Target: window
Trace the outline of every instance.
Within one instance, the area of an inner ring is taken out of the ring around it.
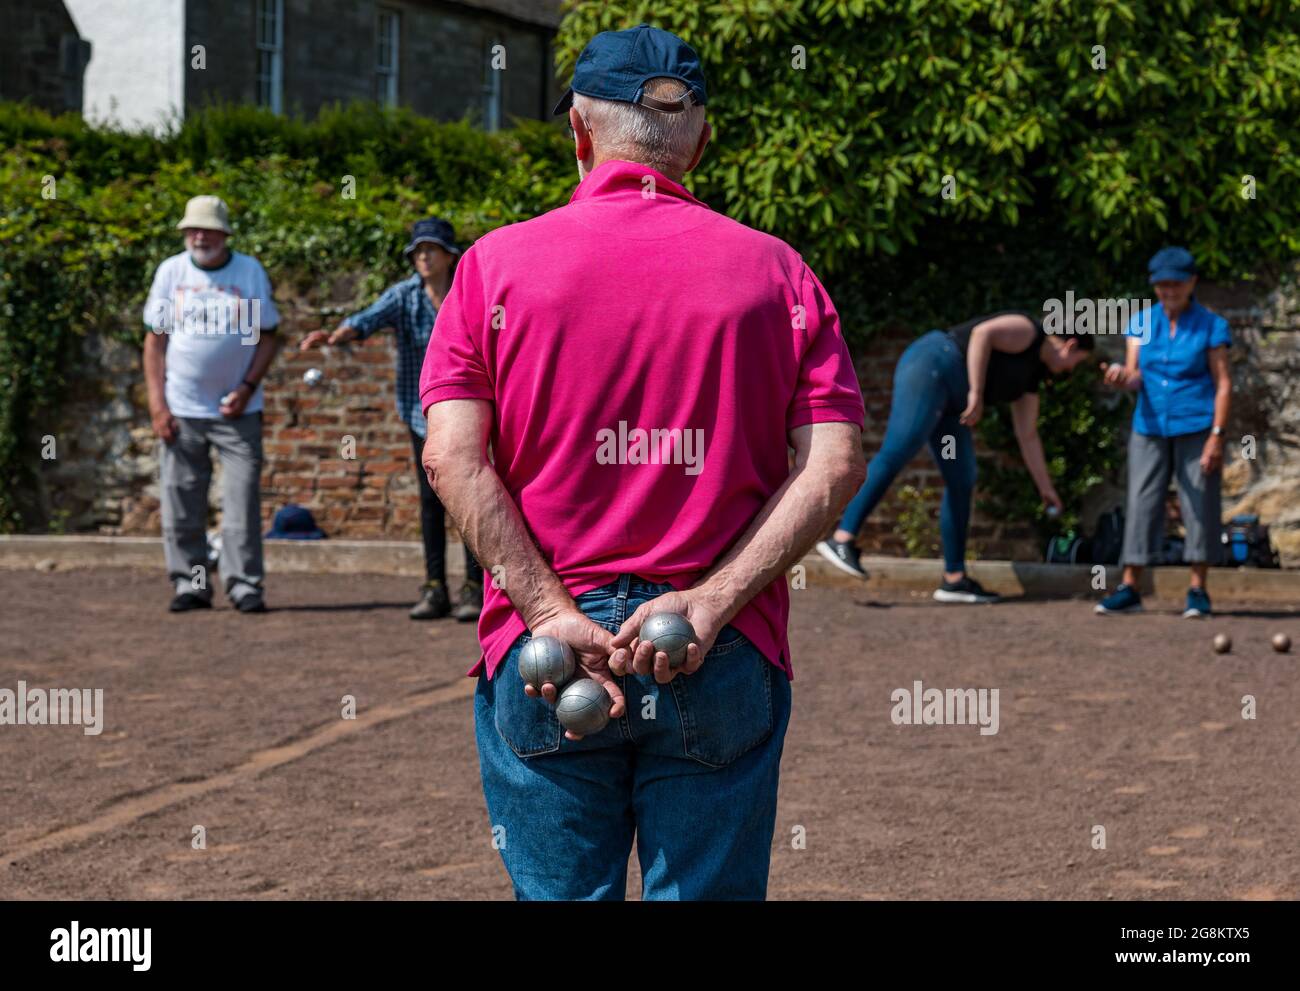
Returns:
[[[257,101],[260,106],[267,107],[277,114],[283,111],[283,0],[257,0],[256,9],[257,89]]]
[[[384,106],[396,106],[398,102],[399,50],[399,13],[380,8],[377,15],[377,46],[375,80],[375,95],[377,102]]]
[[[483,90],[484,96],[484,125],[486,130],[491,131],[499,130],[501,126],[503,77],[505,69],[493,67],[495,62],[499,56],[504,62],[505,52],[503,43],[494,39],[489,45],[485,61],[485,73]]]

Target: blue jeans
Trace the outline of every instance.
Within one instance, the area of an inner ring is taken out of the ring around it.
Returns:
[[[628,705],[624,716],[578,741],[567,740],[551,705],[525,695],[517,661],[528,634],[515,642],[492,680],[480,673],[474,705],[476,734],[484,792],[495,841],[519,899],[620,900],[625,898],[627,864],[635,832],[645,900],[765,898],[776,812],[779,766],[792,701],[788,678],[733,627],[726,626],[697,672],[660,686],[651,675],[619,678]],[[672,589],[625,574],[615,582],[578,596],[578,606],[595,622],[613,632],[643,602]]]
[[[957,345],[943,331],[933,330],[914,341],[903,353],[894,372],[891,410],[882,447],[869,464],[866,482],[846,508],[839,527],[857,535],[866,519],[883,497],[899,473],[927,441],[945,484],[940,519],[941,541],[946,571],[964,571],[965,548],[976,476],[976,464],[972,434],[958,419],[966,404],[968,381],[964,359]],[[944,458],[945,437],[952,437],[950,458]]]

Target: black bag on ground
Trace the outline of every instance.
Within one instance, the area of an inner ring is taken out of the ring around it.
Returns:
[[[1255,515],[1239,515],[1231,518],[1222,533],[1223,552],[1221,564],[1228,567],[1237,566],[1276,568],[1280,566],[1278,556],[1271,544],[1268,526],[1259,522],[1259,517]]]
[[[1117,507],[1102,514],[1098,519],[1095,533],[1092,539],[1092,562],[1103,564],[1118,564],[1122,552],[1124,532],[1124,515],[1121,508]]]
[[[1044,556],[1045,563],[1064,563],[1075,564],[1090,563],[1090,541],[1070,530],[1066,534],[1049,539]]]

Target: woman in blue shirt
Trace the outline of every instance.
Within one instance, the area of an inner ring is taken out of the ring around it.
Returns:
[[[1227,350],[1231,343],[1227,320],[1200,305],[1193,297],[1197,279],[1195,258],[1185,248],[1171,247],[1157,252],[1149,262],[1150,276],[1159,304],[1134,316],[1125,332],[1129,337],[1125,364],[1106,367],[1104,380],[1113,387],[1139,392],[1128,450],[1128,502],[1124,542],[1122,583],[1095,608],[1099,615],[1141,611],[1138,589],[1142,568],[1158,559],[1163,542],[1165,502],[1171,476],[1176,477],[1185,529],[1184,560],[1192,567],[1184,617],[1209,617],[1211,608],[1206,586],[1207,569],[1221,554],[1221,474],[1225,430],[1231,403],[1231,379]]]

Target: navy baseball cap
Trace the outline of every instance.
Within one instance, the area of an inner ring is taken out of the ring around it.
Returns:
[[[1184,248],[1175,246],[1161,249],[1149,260],[1150,283],[1165,281],[1187,281],[1197,275],[1196,262],[1191,252]]]
[[[413,226],[409,243],[403,251],[409,261],[416,247],[421,243],[429,242],[439,244],[453,254],[459,254],[460,250],[455,243],[453,226],[448,222],[438,217],[417,221]]]
[[[595,98],[633,103],[665,113],[685,112],[692,105],[706,105],[706,87],[699,56],[688,44],[674,34],[643,23],[627,30],[600,32],[586,45],[576,61],[572,84],[554,108],[553,117],[565,113],[572,105],[574,93]],[[644,84],[657,76],[678,79],[690,88],[678,100],[666,101],[644,95]]]

